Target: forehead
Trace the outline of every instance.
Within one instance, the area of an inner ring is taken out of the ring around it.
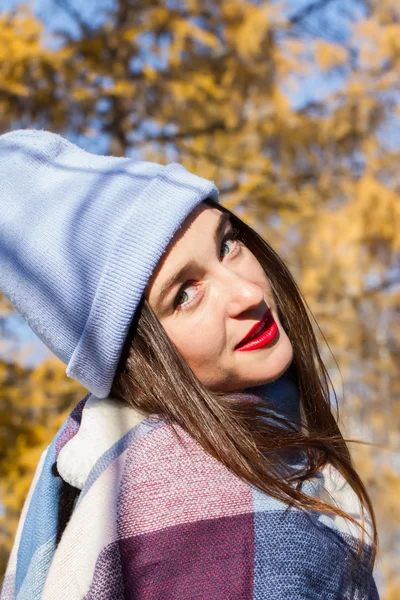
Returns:
[[[221,211],[217,208],[211,207],[204,203],[200,203],[190,214],[185,220],[170,242],[167,248],[156,267],[151,277],[145,290],[145,297],[150,298],[153,294],[155,287],[174,272],[184,261],[191,258],[190,253],[199,248],[199,242],[204,241],[209,237],[212,239],[215,229],[221,217]]]

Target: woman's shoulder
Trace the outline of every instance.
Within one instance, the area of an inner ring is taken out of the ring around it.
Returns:
[[[147,510],[154,501],[154,511],[161,510],[162,505],[179,505],[192,514],[200,514],[204,508],[208,515],[287,512],[288,504],[260,491],[235,475],[218,460],[209,454],[185,431],[177,424],[169,423],[155,415],[147,416],[135,409],[112,398],[100,399],[90,395],[77,407],[58,442],[57,467],[62,478],[68,483],[86,492],[96,481],[114,470],[122,471],[127,488],[135,490],[136,505],[140,511],[140,497]],[[302,490],[330,504],[334,504],[357,521],[361,521],[361,506],[355,493],[339,471],[329,463],[314,477],[303,483]],[[320,527],[328,527],[335,531],[358,538],[360,529],[335,513],[318,513],[309,511],[307,517]],[[293,507],[290,511],[299,517],[301,511]]]
[[[59,437],[60,456],[73,470],[73,463],[86,466],[79,476],[84,478],[77,503],[52,560],[46,586],[53,591],[64,589],[69,582],[64,560],[73,560],[76,578],[85,592],[92,586],[104,586],[107,590],[118,573],[127,573],[126,585],[135,585],[131,597],[138,597],[143,590],[155,589],[154,597],[160,597],[159,582],[165,589],[179,591],[175,597],[185,597],[185,590],[200,589],[203,597],[216,597],[216,590],[248,590],[246,597],[283,599],[288,598],[319,598],[322,589],[326,599],[359,597],[364,600],[370,599],[369,590],[373,583],[370,564],[364,555],[356,573],[351,570],[357,539],[340,527],[334,515],[322,515],[291,507],[238,478],[179,427],[154,416],[134,415],[134,409],[88,398],[74,423],[69,423]],[[319,495],[332,494],[344,505],[350,501],[349,491],[337,470],[327,465],[315,478],[304,484],[306,492]]]

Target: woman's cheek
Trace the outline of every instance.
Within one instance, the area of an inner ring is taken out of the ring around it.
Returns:
[[[165,330],[167,334],[170,339],[175,345],[179,351],[185,358],[189,356],[193,351],[195,355],[197,351],[198,343],[196,333],[193,329],[186,326],[178,326],[175,328],[168,328],[166,325]]]
[[[197,327],[190,331],[184,336],[181,335],[177,345],[178,349],[189,365],[194,370],[198,370],[209,369],[211,363],[216,361],[219,355],[217,337],[212,335],[213,328],[204,324],[200,327]]]

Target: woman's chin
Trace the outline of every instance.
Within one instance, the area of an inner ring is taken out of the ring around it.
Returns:
[[[280,343],[273,348],[271,346],[271,354],[264,357],[258,354],[258,350],[248,352],[246,358],[248,362],[246,366],[243,379],[250,382],[245,387],[251,387],[268,383],[277,379],[285,372],[292,362],[293,358],[293,347],[285,333],[280,339]]]

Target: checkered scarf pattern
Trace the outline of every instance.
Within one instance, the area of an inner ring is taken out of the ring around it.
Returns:
[[[128,427],[115,400],[113,418],[103,414],[103,423],[126,423],[122,435],[108,446],[88,469],[78,500],[60,542],[56,547],[58,509],[62,480],[54,471],[54,464],[72,441],[78,439],[83,415],[91,409],[91,429],[98,420],[98,439],[101,447],[100,405],[89,395],[78,404],[42,456],[23,510],[2,591],[1,600],[52,600],[155,599],[332,600],[378,600],[370,562],[371,550],[367,540],[362,557],[356,569],[352,569],[358,541],[358,530],[337,516],[290,508],[239,479],[208,454],[178,426],[178,437],[171,425],[154,417],[139,419],[133,427]],[[304,484],[304,491],[325,499],[329,496],[340,506],[356,516],[359,505],[354,493],[333,467],[327,466],[318,476]],[[91,448],[80,447],[80,460],[70,459],[72,470],[78,461],[83,463]]]

